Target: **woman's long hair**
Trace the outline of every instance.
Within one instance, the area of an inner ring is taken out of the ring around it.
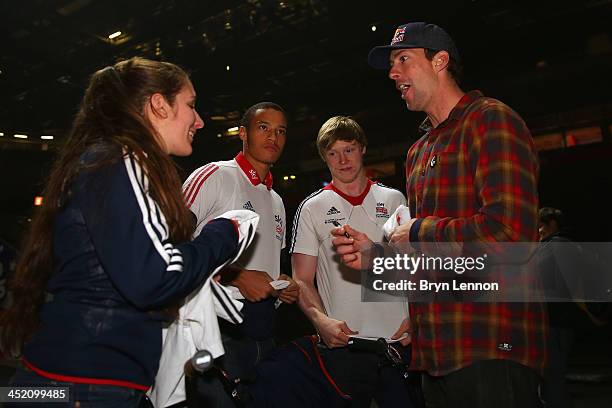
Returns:
[[[191,233],[191,220],[181,194],[181,184],[175,164],[164,150],[162,140],[144,114],[145,105],[153,94],[158,93],[164,96],[169,104],[173,105],[177,94],[189,81],[187,74],[180,68],[173,64],[137,58],[133,58],[105,68],[93,74],[75,119],[67,142],[54,165],[44,192],[44,205],[34,217],[30,228],[24,238],[16,271],[9,285],[12,295],[12,305],[0,317],[0,345],[6,353],[17,353],[39,325],[38,314],[44,299],[46,285],[53,271],[53,225],[55,217],[65,203],[70,185],[79,172],[99,169],[121,159],[124,153],[133,154],[137,159],[150,180],[150,192],[158,203],[168,222],[171,239],[176,242],[189,240]],[[92,145],[102,145],[110,148],[102,150],[107,154],[96,156],[95,163],[82,164],[80,158]]]

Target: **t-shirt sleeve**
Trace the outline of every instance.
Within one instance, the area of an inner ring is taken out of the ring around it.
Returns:
[[[183,186],[183,196],[186,204],[189,209],[196,217],[196,235],[200,232],[203,226],[211,219],[214,214],[218,213],[219,202],[223,184],[223,173],[215,163],[211,163],[201,167],[192,173],[185,182]]]
[[[407,202],[406,197],[402,193],[398,191],[398,204],[396,208],[400,206],[398,205],[402,205],[407,206]]]
[[[281,208],[282,208],[282,214],[283,226],[284,224],[285,228],[283,228],[283,234],[281,246],[281,250],[286,248],[286,230],[287,232],[286,223],[286,214],[284,204],[283,204]]]
[[[312,218],[310,207],[307,203],[303,202],[298,208],[294,219],[292,236],[289,253],[299,253],[313,256],[317,256],[320,243],[315,229],[315,225]]]
[[[392,213],[401,205],[406,205],[406,199],[403,193],[398,190],[392,188],[389,202],[390,206],[389,210],[391,214]]]

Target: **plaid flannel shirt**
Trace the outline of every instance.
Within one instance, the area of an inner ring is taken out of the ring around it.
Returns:
[[[537,155],[530,132],[518,114],[500,101],[485,97],[478,91],[471,91],[463,96],[445,121],[433,128],[427,118],[420,127],[426,133],[409,149],[406,162],[407,182],[407,195],[411,214],[417,218],[410,231],[410,242],[496,242],[537,241],[537,213],[538,207],[537,184],[538,164]],[[424,370],[433,375],[444,375],[469,365],[478,360],[509,359],[530,367],[541,373],[546,359],[547,316],[540,303],[411,303],[410,312],[413,329],[413,368]]]

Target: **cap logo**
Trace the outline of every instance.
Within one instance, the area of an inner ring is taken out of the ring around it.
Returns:
[[[405,29],[405,27],[401,27],[397,29],[396,29],[395,33],[391,42],[391,45],[394,45],[395,43],[403,41],[404,37]]]

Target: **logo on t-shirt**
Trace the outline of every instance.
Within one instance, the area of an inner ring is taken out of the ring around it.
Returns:
[[[275,228],[275,237],[280,241],[282,241],[284,234],[284,225],[283,220],[281,216],[277,214],[274,215],[276,225]]]
[[[341,212],[333,206],[327,211],[327,215],[331,215],[338,214]]]
[[[252,211],[255,211],[250,200],[246,202],[243,206],[244,209]]]
[[[324,222],[324,224],[331,224],[335,226],[336,223],[343,224],[347,222],[345,222],[346,218],[344,217],[340,218],[336,218],[326,219]]]
[[[389,214],[388,210],[385,206],[385,203],[381,202],[377,202],[376,207],[376,218],[386,218],[388,219],[390,215]]]

